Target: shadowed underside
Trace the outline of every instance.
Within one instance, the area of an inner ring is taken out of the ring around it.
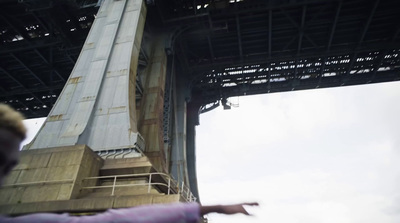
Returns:
[[[147,64],[148,53],[143,45],[154,30],[165,30],[171,33],[170,40],[166,44],[167,52],[175,54],[175,68],[187,82],[192,99],[202,106],[202,111],[208,111],[227,98],[234,96],[318,88],[382,82],[399,80],[400,18],[398,2],[394,0],[376,1],[355,0],[341,1],[337,0],[315,1],[246,1],[194,1],[158,0],[146,1],[148,9],[145,32],[139,59],[139,73]],[[49,112],[70,74],[98,9],[96,5],[97,1],[22,1],[10,0],[1,2],[0,31],[0,101],[5,102],[20,110],[29,118],[46,116]],[[140,100],[143,83],[137,80],[137,100]]]

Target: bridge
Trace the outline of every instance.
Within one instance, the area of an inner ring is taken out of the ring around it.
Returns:
[[[137,55],[134,101],[138,115],[138,132],[143,135],[145,146],[141,148],[152,164],[158,171],[170,173],[173,177],[188,184],[194,196],[198,198],[195,163],[195,125],[199,125],[198,116],[221,105],[226,109],[230,109],[229,97],[237,96],[395,81],[400,79],[400,43],[399,6],[395,0],[368,1],[362,0],[329,0],[319,1],[307,0],[268,1],[234,0],[214,1],[200,0],[194,1],[178,0],[162,1],[153,0],[142,3],[146,10],[145,21]],[[9,104],[22,112],[29,118],[47,116],[56,102],[73,72],[86,38],[93,24],[102,1],[79,0],[67,1],[8,0],[1,3],[0,30],[0,101]],[[160,49],[165,53],[165,72],[162,83],[156,86],[161,96],[151,95],[152,88],[149,84],[149,70],[153,63],[155,48]],[[146,107],[155,102],[163,104],[156,111],[161,114],[145,121]],[[99,156],[106,154],[110,155],[110,149],[97,149]],[[160,128],[158,133],[145,132],[152,128]],[[151,145],[150,139],[156,139],[160,145]],[[50,115],[55,120],[63,117]],[[163,119],[159,124],[155,119]],[[145,148],[154,148],[149,151]]]

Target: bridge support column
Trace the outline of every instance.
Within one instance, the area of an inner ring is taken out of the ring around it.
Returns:
[[[188,86],[187,79],[181,76],[175,75],[178,77],[175,79],[174,94],[174,119],[173,140],[171,158],[170,164],[171,168],[171,173],[179,182],[183,182],[188,185],[189,185],[188,175],[187,170],[186,153],[187,131],[187,105],[186,98],[188,95]]]
[[[43,126],[31,144],[24,149],[19,167],[14,170],[9,179],[6,191],[0,189],[0,195],[23,193],[30,197],[21,198],[0,196],[0,213],[19,214],[48,211],[61,212],[66,211],[81,212],[100,211],[112,208],[119,208],[154,203],[163,203],[192,200],[193,197],[183,197],[177,182],[165,174],[154,173],[154,168],[165,173],[169,171],[164,151],[163,132],[163,102],[166,74],[167,58],[165,53],[164,39],[161,35],[153,40],[153,49],[147,71],[144,93],[139,110],[141,115],[137,118],[135,93],[138,62],[146,14],[146,8],[142,0],[105,0],[102,4],[75,66],[63,90]],[[146,147],[138,129],[145,137]],[[144,156],[142,150],[148,157]]]
[[[197,181],[196,160],[196,145],[195,141],[196,137],[196,126],[199,125],[199,114],[201,105],[201,101],[196,99],[192,94],[192,98],[187,107],[187,152],[186,154],[187,168],[189,179],[190,187],[193,194],[197,197],[199,197]]]
[[[33,141],[24,149],[40,149],[52,147],[69,146],[80,144],[85,144],[95,151],[105,151],[121,149],[130,149],[136,147],[144,150],[144,142],[137,130],[137,120],[135,100],[136,76],[138,61],[146,15],[146,8],[142,0],[123,0],[117,1],[109,0],[103,2],[101,6],[73,70],[63,90],[43,126]]]
[[[169,173],[164,150],[163,133],[163,116],[164,94],[166,78],[167,62],[167,57],[165,51],[165,38],[162,36],[158,36],[153,41],[152,51],[146,73],[146,82],[144,88],[144,94],[142,99],[139,131],[144,137],[146,144],[145,154],[151,161],[153,165],[158,171]]]

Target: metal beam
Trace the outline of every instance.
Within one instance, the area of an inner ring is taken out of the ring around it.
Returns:
[[[62,28],[63,27],[64,27],[59,21],[57,18],[57,16],[53,14],[54,15],[48,15],[48,17],[54,18],[49,21],[50,26],[51,24],[51,29],[52,29],[54,33],[54,31],[58,31],[59,34],[64,43],[69,46],[73,45],[72,42],[71,42],[68,34],[66,34]]]
[[[0,71],[4,73],[9,78],[19,85],[25,89],[26,89],[25,87],[20,81],[13,77],[13,75],[11,75],[8,71],[7,72],[4,68],[0,67]]]
[[[12,76],[9,72],[4,69],[5,68],[0,67],[0,71],[4,73],[11,79],[18,84],[25,90],[30,94],[38,101],[43,105],[45,105],[45,103],[35,95],[27,89],[26,88],[23,84]]]
[[[227,10],[226,8],[218,11],[214,14],[221,17],[226,16],[237,15],[235,14],[242,15],[254,13],[261,13],[273,9],[291,8],[298,7],[302,6],[306,4],[320,4],[329,5],[330,2],[335,2],[339,0],[308,0],[306,1],[272,1],[272,4],[268,1],[247,1],[251,7],[241,8],[235,7],[235,10]],[[195,20],[197,18],[205,16],[208,16],[208,13],[203,13],[201,14],[185,16],[179,16],[179,15],[165,21],[165,23],[172,23],[176,22],[185,23],[201,22],[203,20],[199,19]],[[178,3],[175,3],[175,5],[182,5],[182,1]],[[255,4],[251,4],[249,3],[255,2]],[[162,4],[156,4],[157,6]],[[173,6],[169,8],[175,8]],[[176,15],[176,13],[173,14]],[[162,2],[164,1],[159,1]]]
[[[49,28],[50,27],[46,27],[48,26],[36,15],[35,11],[30,11],[30,14],[37,20],[41,27],[43,27],[49,34],[53,35],[53,33],[50,33]]]
[[[190,72],[190,69],[189,64],[187,58],[186,51],[182,48],[184,48],[182,41],[179,41],[178,46],[180,47],[178,48],[181,52],[181,54],[178,58],[183,60],[184,66],[185,69],[183,70]]]
[[[334,35],[339,17],[342,6],[343,1],[339,1],[337,10],[336,11],[334,21],[331,28],[328,43],[326,48],[326,52],[329,52],[331,47]],[[320,72],[318,84],[317,84],[316,88],[318,88],[321,82],[322,77],[325,69],[327,56],[325,56],[322,63]]]
[[[20,35],[25,39],[23,40],[29,41],[30,37],[26,35],[25,31],[21,30],[21,28],[18,28],[22,26],[20,25],[16,25],[7,18],[5,16],[1,15],[0,14],[0,18],[6,23]]]
[[[370,13],[360,37],[360,38],[356,46],[356,49],[360,47],[361,44],[364,39],[370,24],[373,17],[378,6],[379,2],[379,0],[376,0]],[[349,77],[350,72],[353,67],[358,54],[359,53],[354,53],[350,61],[350,63],[345,75],[347,80]],[[343,85],[348,81],[346,80],[344,80]]]
[[[209,36],[207,36],[209,48],[211,58],[212,62],[214,62],[214,58],[215,58],[212,45],[211,40]]]
[[[343,1],[339,1],[339,4],[337,9],[336,12],[333,24],[331,28],[328,42],[326,51],[329,52],[330,50],[330,49],[333,39],[339,17],[342,6]]]
[[[21,90],[16,90],[8,91],[2,94],[1,97],[10,97],[14,96],[30,94],[39,93],[52,92],[58,90],[62,90],[64,86],[64,84],[59,84],[57,85],[56,85],[44,88],[43,87],[39,87],[27,89],[24,86],[23,88],[25,89]]]
[[[287,49],[294,40],[300,35],[304,36],[314,47],[317,47],[317,44],[304,32],[307,28],[307,26],[301,24],[299,25],[287,12],[282,9],[281,8],[281,12],[285,15],[285,17],[289,19],[289,20],[298,30],[298,34],[292,37],[292,38],[289,42],[284,48],[284,50]],[[300,23],[303,23],[303,18],[305,18],[305,10],[307,6],[308,5],[303,5],[302,9],[302,22]],[[324,8],[314,15],[311,20],[313,20],[319,16],[323,11]],[[302,39],[302,36],[301,38],[298,39]]]
[[[270,90],[268,87],[268,83],[258,84],[254,84],[248,86],[250,87],[246,89],[246,95],[251,95],[268,93],[292,91],[291,81],[281,81],[279,82],[272,82]],[[243,90],[242,86],[238,85],[237,86],[225,87],[221,89],[204,89],[205,94],[203,96],[204,104],[209,104],[206,102],[213,102],[221,93],[227,97],[233,97],[243,95]],[[322,83],[321,88],[332,87],[337,87],[341,85],[341,80],[340,76],[335,76],[333,77],[324,77]],[[398,77],[399,70],[383,71],[379,76],[379,82],[384,82],[393,81],[395,77]],[[301,80],[299,85],[295,90],[313,89],[315,85],[316,79],[308,79],[304,80]],[[371,73],[362,73],[355,76],[349,84],[350,85],[356,85],[365,83],[365,79],[369,77]]]
[[[36,78],[39,82],[40,83],[44,86],[47,87],[47,86],[33,71],[23,62],[15,55],[13,54],[9,54],[19,63],[27,70],[31,73],[34,78]]]
[[[301,48],[302,44],[302,41],[304,33],[305,20],[307,8],[305,4],[302,9],[301,25],[299,31],[299,38],[297,50],[296,56],[298,56],[300,53]],[[298,59],[296,59],[295,66],[294,78],[296,79],[298,75]]]
[[[242,62],[243,58],[242,42],[241,40],[240,27],[239,19],[238,15],[236,15],[236,19],[237,33],[238,42],[239,50],[240,59]]]
[[[385,50],[382,54],[382,51],[379,57],[378,62],[374,65],[373,72],[370,79],[366,82],[367,84],[372,82],[375,79],[377,72],[385,58],[385,57],[389,52],[389,50]],[[397,37],[400,33],[400,25],[397,30],[394,33],[394,34],[390,40],[390,42],[393,42]]]
[[[303,59],[311,58],[315,58],[319,57],[322,58],[325,56],[333,56],[346,55],[354,53],[367,52],[372,52],[377,50],[392,49],[400,49],[400,43],[396,42],[393,43],[381,42],[374,44],[370,44],[364,47],[360,47],[357,49],[348,50],[342,49],[331,50],[327,53],[323,51],[312,52],[310,51],[302,53],[298,56],[295,56],[293,52],[276,53],[271,59],[266,59],[267,53],[247,57],[247,61],[252,61],[247,63],[238,63],[232,64],[232,60],[226,59],[215,60],[213,65],[205,63],[203,64],[192,65],[193,70],[199,73],[203,72],[207,72],[207,70],[212,70],[221,69],[227,66],[242,65],[251,64],[261,64],[270,62],[274,62],[284,60],[293,60],[293,61],[297,58],[305,58]]]
[[[25,44],[20,43],[20,41],[15,42],[11,44],[11,43],[5,46],[2,46],[0,50],[0,54],[16,53],[24,51],[29,51],[40,48],[44,48],[62,44],[62,42],[57,40],[53,40],[49,41],[45,39],[42,39],[38,40],[33,40],[29,42],[29,44],[25,42]]]
[[[269,60],[271,58],[272,46],[272,11],[270,8],[269,12],[268,29],[268,56]]]
[[[48,61],[37,49],[33,50],[35,51],[38,56],[39,54],[39,57],[46,63],[53,73],[53,70],[61,80],[65,82],[66,81],[64,77],[62,77],[62,76],[53,66],[53,64]],[[50,51],[52,51],[52,48],[50,48]]]
[[[306,7],[304,4],[302,13],[301,18],[301,25],[299,31],[300,31],[299,36],[299,42],[297,46],[297,54],[299,54],[301,49],[301,45],[303,40],[304,30],[304,25],[306,18],[307,5]]]
[[[24,108],[28,108],[29,110],[29,106],[28,106],[20,100],[17,99],[13,100],[18,102],[16,103],[18,103],[24,107]],[[3,92],[8,92],[4,89],[5,88],[0,87],[0,90]],[[2,96],[2,97],[6,97],[7,96],[3,93]],[[31,111],[35,114],[38,114],[33,110]]]

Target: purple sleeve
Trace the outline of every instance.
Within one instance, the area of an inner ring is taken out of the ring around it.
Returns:
[[[96,223],[101,222],[128,223],[197,223],[200,218],[200,206],[196,203],[176,203],[174,204],[150,205],[130,208],[118,209],[111,209],[103,213],[91,216],[70,216],[67,214],[60,214],[42,213],[26,215],[12,218],[6,217],[0,217],[0,222],[19,223],[70,223]]]

